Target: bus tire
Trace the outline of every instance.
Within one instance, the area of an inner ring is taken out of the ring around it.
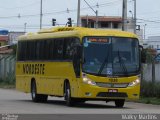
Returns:
[[[66,103],[67,106],[73,106],[74,104],[73,98],[71,97],[71,93],[70,84],[67,82],[65,82],[65,91],[64,96]]]
[[[37,95],[37,90],[35,81],[34,80],[31,84],[31,93],[32,101],[35,102],[46,102],[48,98],[48,95],[38,94]]]
[[[119,100],[115,100],[115,106],[119,108],[122,108],[124,106],[125,100],[126,99],[117,99]]]

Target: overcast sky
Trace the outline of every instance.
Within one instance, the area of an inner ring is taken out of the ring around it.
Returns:
[[[0,0],[1,1],[0,8],[0,29],[6,29],[10,31],[24,31],[24,25],[26,22],[27,26],[27,32],[30,32],[39,30],[40,18],[39,16],[40,12],[40,0]],[[50,27],[51,25],[51,19],[53,18],[57,19],[57,23],[60,24],[66,24],[67,20],[67,18],[71,17],[74,21],[75,24],[77,21],[77,1],[79,0],[43,0],[43,28]],[[160,0],[137,0],[137,24],[141,25],[142,29],[143,28],[146,23],[146,36],[160,36]],[[98,10],[99,15],[102,16],[121,16],[122,14],[122,0],[86,0],[93,8],[94,10]],[[81,15],[95,15],[95,14],[90,8],[86,8],[88,7],[84,1],[85,0],[81,0]],[[133,0],[128,0],[128,11],[132,10],[134,14],[134,4]],[[128,17],[132,17],[131,13],[128,12]],[[98,3],[99,7],[95,7]]]

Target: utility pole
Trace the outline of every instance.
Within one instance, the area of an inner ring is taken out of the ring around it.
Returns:
[[[88,24],[89,20],[88,22],[88,14],[86,17],[86,21],[87,29],[89,27]]]
[[[126,26],[127,22],[127,0],[123,0],[123,4],[122,7],[123,5],[122,10],[122,29],[123,31],[127,31],[127,24]]]
[[[144,27],[144,41],[146,39],[145,37],[145,33],[146,29],[145,31],[146,27],[147,24],[145,24]]]
[[[134,0],[134,32],[136,35],[136,0]]]
[[[96,15],[96,28],[98,28],[98,10],[95,11],[89,4],[86,0],[84,0],[86,3],[92,10]]]
[[[40,7],[40,30],[42,27],[42,15],[43,17],[42,10],[42,0],[41,0]]]
[[[78,0],[78,4],[77,15],[77,27],[80,26],[80,20],[81,22],[80,17],[80,0]]]
[[[96,12],[96,28],[98,28],[98,10],[96,10],[95,14]]]

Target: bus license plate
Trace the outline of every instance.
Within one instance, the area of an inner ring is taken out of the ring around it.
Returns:
[[[116,89],[109,89],[108,92],[114,92],[114,93],[119,91]]]

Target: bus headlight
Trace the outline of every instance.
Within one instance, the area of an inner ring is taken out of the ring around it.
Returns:
[[[138,85],[140,82],[140,78],[137,78],[137,79],[130,83],[129,84],[128,86],[130,87]]]
[[[96,82],[93,81],[85,76],[84,78],[83,76],[83,82],[90,85],[94,85],[95,87],[96,83]]]

